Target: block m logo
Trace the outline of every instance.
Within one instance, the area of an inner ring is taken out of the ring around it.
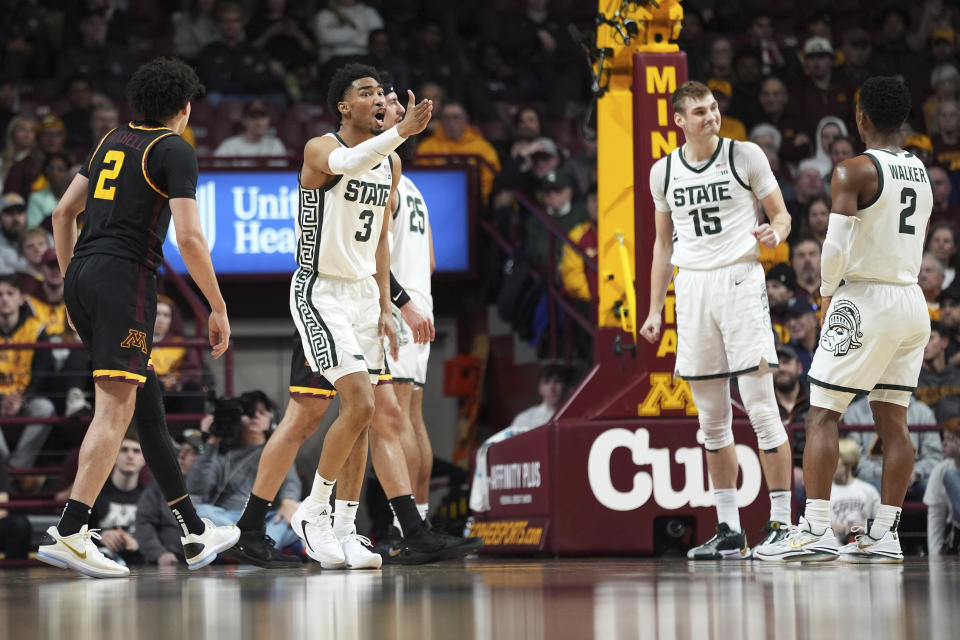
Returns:
[[[139,348],[144,354],[148,354],[148,348],[146,342],[146,332],[130,329],[128,335],[122,342],[120,347],[125,348],[131,348],[135,349]]]
[[[697,412],[688,383],[681,379],[675,379],[671,373],[651,373],[649,377],[650,383],[650,388],[643,402],[638,405],[638,415],[646,417],[655,416],[660,416],[663,410],[672,411],[684,410],[687,416],[696,416]]]

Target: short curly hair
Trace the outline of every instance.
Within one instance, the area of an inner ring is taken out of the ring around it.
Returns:
[[[127,99],[132,108],[145,119],[163,122],[174,116],[185,107],[188,102],[202,95],[203,87],[195,71],[181,60],[174,58],[157,58],[141,65],[133,74],[126,87]]]
[[[354,81],[361,78],[370,77],[375,79],[379,85],[381,81],[380,76],[376,69],[370,66],[357,63],[350,63],[338,69],[330,81],[327,100],[329,108],[336,115],[338,127],[341,123],[341,115],[338,108],[338,103],[344,100],[347,92]]]
[[[910,93],[903,81],[896,77],[874,76],[866,80],[860,88],[858,104],[870,119],[876,129],[881,133],[887,134],[895,132],[909,116],[911,110],[912,102]]]

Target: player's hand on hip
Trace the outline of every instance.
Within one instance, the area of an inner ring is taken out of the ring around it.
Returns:
[[[208,321],[209,341],[212,348],[212,354],[214,358],[219,358],[228,349],[231,332],[228,319],[225,313],[216,311],[211,311]]]
[[[422,132],[431,119],[432,115],[433,104],[431,100],[422,100],[419,104],[415,104],[415,97],[413,92],[408,89],[408,104],[406,114],[404,118],[397,126],[397,132],[403,137],[408,137]]]
[[[781,240],[772,226],[768,223],[764,223],[751,232],[760,244],[771,249],[776,248]]]
[[[654,315],[652,314],[648,316],[640,330],[641,336],[649,342],[652,343],[656,342],[660,338],[661,318],[659,314]]]
[[[429,316],[424,313],[411,301],[400,308],[401,315],[405,323],[410,327],[414,342],[420,344],[425,344],[434,340],[435,336],[435,328],[433,323]]]
[[[825,321],[832,297],[822,297],[820,307],[818,311],[818,317],[819,323],[821,327],[823,326]]]

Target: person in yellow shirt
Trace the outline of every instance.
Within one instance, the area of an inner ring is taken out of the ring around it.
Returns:
[[[717,101],[718,107],[721,114],[721,124],[718,135],[721,137],[730,138],[739,141],[747,141],[747,132],[744,124],[741,120],[727,114],[727,110],[730,104],[732,96],[732,86],[729,81],[721,78],[713,78],[707,83]]]
[[[422,164],[442,164],[443,160],[422,158],[418,156],[431,154],[442,155],[478,155],[484,160],[480,168],[482,200],[487,201],[492,190],[494,178],[501,168],[499,157],[495,149],[483,136],[478,129],[470,125],[467,110],[462,104],[454,101],[448,101],[443,106],[440,115],[440,125],[431,136],[419,144],[417,151],[418,161]]]

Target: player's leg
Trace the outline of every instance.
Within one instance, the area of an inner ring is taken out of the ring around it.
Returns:
[[[414,486],[414,492],[418,505],[428,506],[429,502],[431,480],[433,464],[433,451],[423,416],[423,404],[424,392],[423,387],[414,385],[410,403],[410,415],[417,441],[420,454],[420,468],[418,480]]]
[[[400,433],[401,444],[403,448],[406,465],[409,475],[410,486],[414,493],[419,508],[420,500],[416,495],[417,484],[419,480],[421,465],[421,454],[414,427],[410,417],[410,409],[412,386],[411,382],[399,382],[394,380],[393,387],[399,410],[401,424]]]
[[[369,428],[358,437],[350,454],[342,467],[338,481],[333,520],[334,532],[343,550],[344,562],[339,564],[321,563],[324,569],[378,569],[382,563],[381,556],[373,551],[369,539],[357,533],[355,522],[367,462],[369,442]]]
[[[344,564],[345,559],[342,548],[333,530],[331,497],[334,485],[358,438],[367,430],[373,417],[374,405],[373,392],[366,372],[355,371],[338,377],[334,374],[326,373],[336,388],[340,401],[340,412],[325,436],[320,458],[310,494],[303,501],[291,520],[292,529],[305,542],[307,554],[318,562],[334,565]]]
[[[219,553],[233,546],[240,536],[240,531],[232,524],[217,526],[211,521],[204,522],[198,515],[186,490],[176,452],[173,448],[165,418],[161,388],[155,373],[152,368],[147,371],[145,384],[137,395],[134,415],[145,460],[182,530],[181,540],[188,568],[197,569],[213,562]]]
[[[765,364],[762,370],[740,376],[738,381],[741,397],[757,437],[759,456],[770,499],[770,513],[763,540],[759,544],[771,544],[785,537],[791,523],[791,497],[792,457],[788,436],[781,420],[773,386],[773,376]]]
[[[732,429],[732,410],[730,398],[729,377],[689,381],[692,395],[697,408],[700,428],[704,435],[704,446],[706,453],[708,470],[714,489],[718,522],[715,535],[705,543],[688,551],[688,558],[698,560],[714,560],[745,557],[748,550],[744,533],[740,524],[736,488],[739,465],[736,455]]]

